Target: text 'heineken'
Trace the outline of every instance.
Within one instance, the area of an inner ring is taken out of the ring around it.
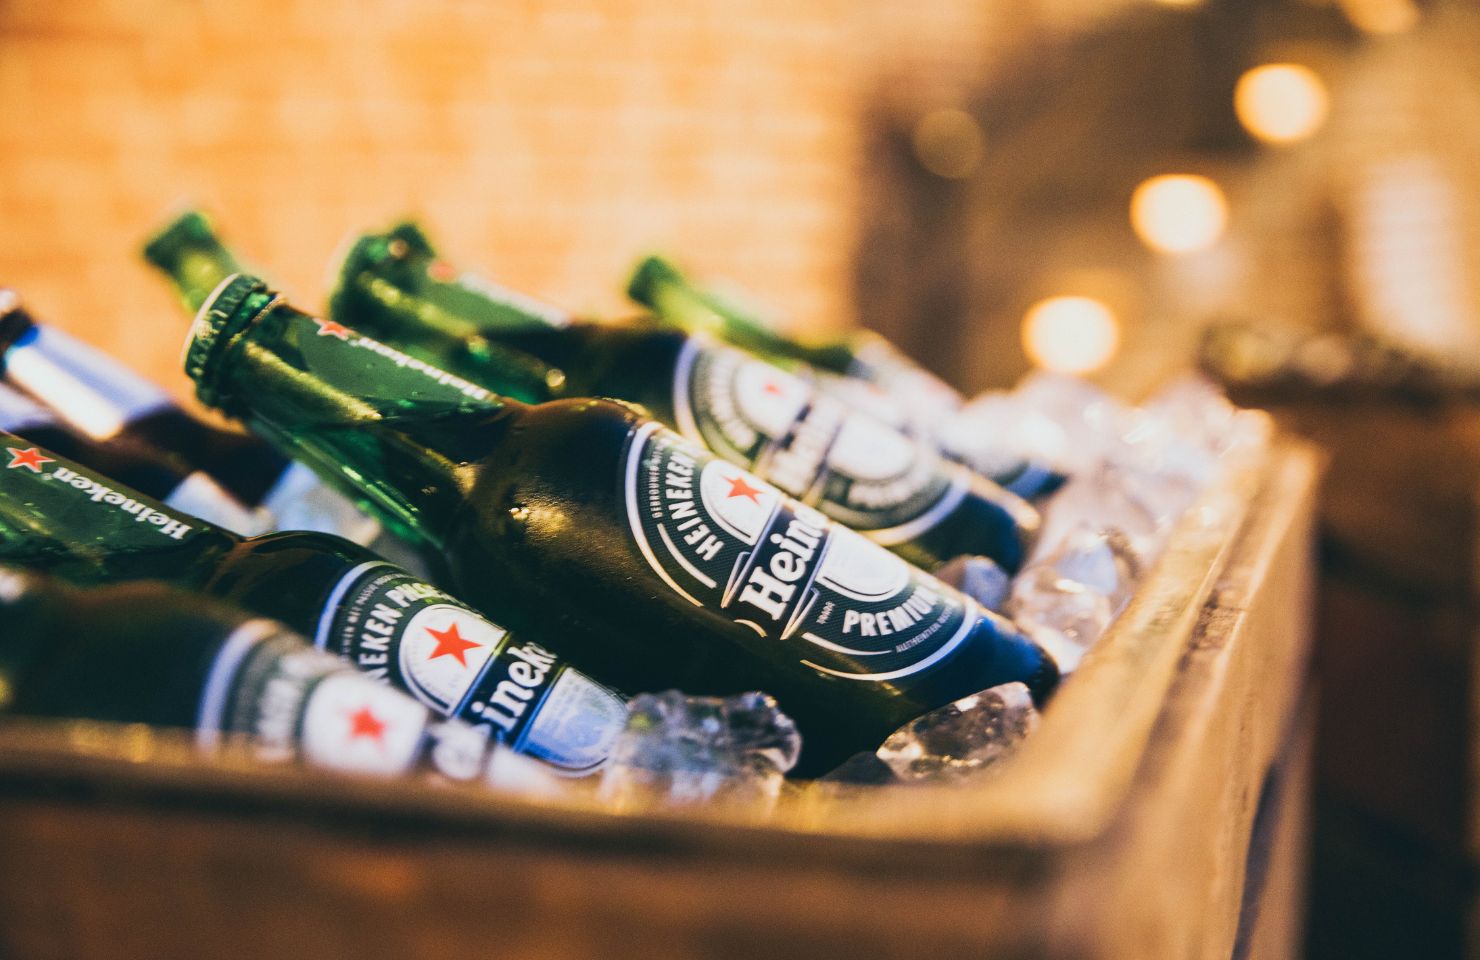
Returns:
[[[155,579],[223,600],[288,625],[375,679],[409,693],[437,713],[466,721],[489,737],[574,775],[599,768],[626,715],[621,698],[569,666],[549,650],[491,623],[442,590],[342,538],[310,532],[290,532],[245,539],[177,511],[34,444],[0,432],[0,561],[53,572],[83,584]]]
[[[84,592],[27,572],[0,566],[0,615],[7,626],[0,638],[0,714],[138,723],[193,731],[198,747],[208,753],[240,748],[260,762],[293,763],[358,774],[394,776],[420,772],[456,781],[527,787],[539,775],[465,723],[437,719],[425,706],[352,670],[341,661],[316,650],[281,625],[156,584],[134,584]]]
[[[328,320],[299,312],[252,277],[237,277],[221,286],[197,318],[186,362],[201,399],[248,424],[379,508],[388,522],[446,557],[454,589],[521,635],[563,654],[601,680],[629,690],[676,687],[692,693],[771,692],[804,733],[803,770],[819,770],[879,741],[894,728],[926,710],[998,683],[1021,679],[1041,696],[1055,684],[1058,670],[1042,650],[1005,620],[756,476],[663,428],[629,405],[599,400],[566,400],[530,406],[500,399],[478,384]]]
[[[706,335],[695,335],[648,322],[601,324],[578,321],[467,273],[453,270],[437,258],[421,232],[405,225],[389,234],[364,236],[349,252],[330,306],[336,321],[386,340],[506,396],[504,368],[479,357],[479,345],[492,340],[563,371],[565,396],[602,396],[639,403],[657,419],[726,460],[739,465],[834,520],[859,531],[927,570],[961,554],[989,556],[1011,571],[1019,568],[1038,528],[1038,514],[1023,500],[864,410],[805,370],[785,370]]]
[[[285,458],[260,439],[217,427],[187,412],[162,388],[101,351],[31,317],[11,291],[0,289],[0,374],[6,383],[34,398],[70,431],[98,442],[151,451],[161,466],[183,476],[207,477],[228,494],[231,503],[210,506],[201,500],[212,492],[207,484],[197,480],[183,493],[195,496],[179,505],[189,512],[207,514],[247,534],[269,528],[319,530],[335,533],[390,553],[401,549],[381,536],[379,526],[340,494],[326,488],[311,471]],[[230,522],[230,504],[251,511],[252,519]]]

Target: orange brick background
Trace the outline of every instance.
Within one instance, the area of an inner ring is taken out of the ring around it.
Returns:
[[[265,0],[188,3],[181,0],[0,0],[0,282],[18,288],[40,316],[85,336],[183,391],[175,366],[184,321],[161,283],[141,265],[136,251],[147,232],[184,201],[204,205],[243,255],[301,301],[318,306],[332,251],[348,233],[411,211],[423,215],[454,258],[568,306],[605,312],[624,309],[619,287],[633,259],[654,246],[677,252],[698,272],[722,274],[759,293],[796,323],[825,328],[850,323],[859,175],[867,166],[859,120],[883,84],[911,110],[950,103],[999,51],[1038,30],[1072,28],[1119,4],[1111,0],[921,0],[917,3],[755,0],[559,0],[515,3]]]

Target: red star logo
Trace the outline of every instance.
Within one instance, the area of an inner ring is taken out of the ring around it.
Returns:
[[[772,381],[767,381],[763,386],[763,392],[769,395],[776,396],[780,396],[785,392],[779,385]]]
[[[729,480],[731,487],[726,498],[732,498],[740,496],[748,497],[754,503],[759,504],[757,495],[763,492],[760,488],[753,487],[747,483],[744,475],[739,475]]]
[[[354,740],[363,737],[371,739],[378,743],[383,744],[383,737],[387,725],[375,715],[367,705],[349,715],[350,727],[350,739]]]
[[[455,657],[460,664],[466,667],[465,651],[475,648],[480,644],[465,639],[460,636],[458,625],[454,622],[445,630],[437,630],[428,628],[427,632],[437,641],[437,646],[426,659],[430,660],[445,656]]]
[[[25,467],[35,473],[42,473],[41,464],[55,461],[54,459],[43,455],[36,446],[24,450],[6,447],[7,451],[12,458],[6,469],[14,469],[18,467]]]
[[[317,332],[319,336],[333,336],[343,341],[347,341],[351,331],[343,325],[335,321],[319,319],[315,318],[320,327]]]

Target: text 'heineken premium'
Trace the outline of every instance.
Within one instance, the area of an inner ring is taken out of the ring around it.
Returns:
[[[82,584],[154,579],[222,599],[253,613],[281,621],[374,678],[411,694],[439,714],[465,720],[492,738],[574,775],[599,768],[626,716],[621,698],[569,667],[552,652],[489,622],[447,593],[347,540],[327,534],[292,532],[245,539],[170,508],[30,442],[0,432],[0,561],[51,571]]]
[[[247,422],[338,482],[359,487],[390,521],[446,556],[455,589],[515,631],[563,654],[598,678],[628,690],[674,688],[706,694],[762,689],[772,693],[804,733],[803,771],[818,771],[878,742],[897,726],[930,708],[1002,682],[1022,680],[1041,697],[1057,682],[1057,668],[1044,652],[1007,621],[757,477],[663,428],[632,406],[603,400],[566,400],[532,406],[501,400],[480,386],[332,322],[298,312],[252,277],[236,277],[216,292],[198,316],[185,362],[203,401]]]
[[[1030,505],[961,465],[942,458],[935,448],[857,409],[838,394],[820,389],[815,376],[784,370],[711,338],[640,321],[618,325],[580,322],[471,275],[449,269],[416,228],[404,226],[388,234],[365,236],[350,250],[331,304],[335,319],[458,372],[504,395],[502,368],[478,359],[478,344],[493,340],[564,371],[564,395],[609,397],[639,403],[657,419],[838,522],[861,532],[927,570],[962,554],[989,556],[1011,571],[1020,567],[1040,521]]]
[[[137,723],[193,730],[198,747],[209,754],[238,747],[260,762],[293,763],[353,773],[392,777],[420,771],[452,780],[518,786],[539,773],[522,767],[471,727],[456,720],[438,720],[421,704],[368,678],[309,645],[285,627],[157,584],[134,584],[84,592],[24,571],[0,567],[0,614],[6,626],[0,637],[0,714]]]

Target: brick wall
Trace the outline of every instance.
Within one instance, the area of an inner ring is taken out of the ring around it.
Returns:
[[[761,293],[796,322],[825,327],[848,323],[862,153],[859,121],[882,76],[926,105],[951,98],[1005,40],[1119,5],[1113,0],[860,2],[756,0],[743,6],[719,0],[562,0],[493,3],[309,0],[104,0],[88,3],[0,0],[0,282],[19,288],[38,313],[184,389],[175,367],[183,323],[175,304],[136,255],[144,235],[183,201],[204,204],[245,257],[305,304],[319,304],[331,252],[348,233],[409,211],[423,214],[454,257],[522,288],[580,309],[621,310],[620,284],[636,255],[654,246],[676,251],[698,271],[723,274]]]

